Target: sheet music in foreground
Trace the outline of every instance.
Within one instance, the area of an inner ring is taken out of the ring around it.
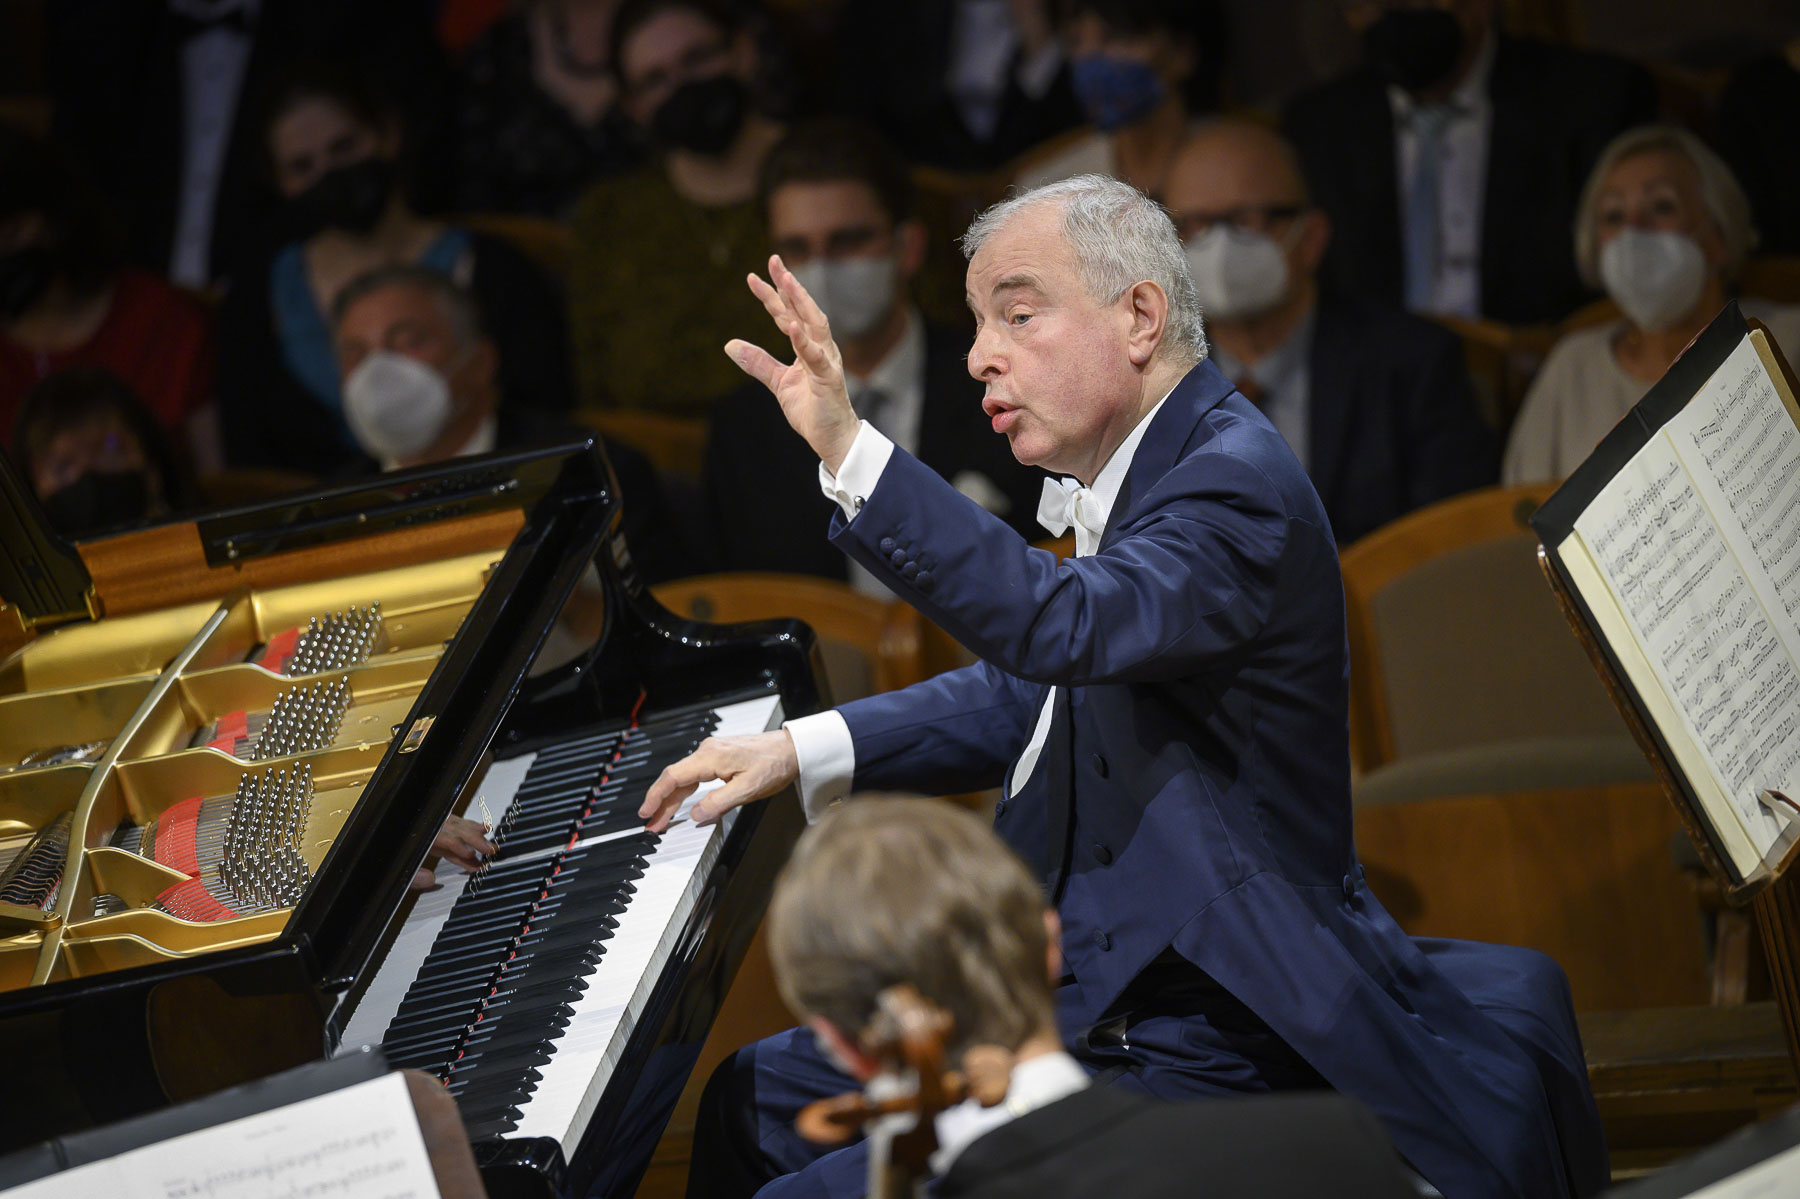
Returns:
[[[1758,798],[1764,789],[1788,790],[1800,781],[1800,640],[1793,613],[1800,608],[1800,435],[1751,339],[1745,339],[1688,404],[1622,468],[1575,523],[1576,532],[1619,607],[1644,661],[1625,663],[1628,676],[1650,671],[1654,679],[1632,678],[1742,874],[1749,875],[1780,838],[1786,826]],[[1660,712],[1652,688],[1662,691]]]
[[[436,1199],[439,1193],[403,1075],[393,1072],[367,1082],[142,1147],[108,1159],[60,1172],[1,1193],[5,1199],[89,1199],[409,1199]]]

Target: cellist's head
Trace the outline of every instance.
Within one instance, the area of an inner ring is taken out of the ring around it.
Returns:
[[[953,1064],[970,1047],[983,1044],[1014,1052],[1032,1038],[1055,1033],[1052,981],[1061,971],[1057,918],[1025,866],[978,816],[940,800],[887,799],[840,805],[804,834],[776,885],[768,919],[769,947],[777,984],[790,1007],[818,1031],[826,1047],[852,1073],[865,1078],[874,1071],[863,1044],[883,990],[905,982],[954,1019],[945,1057]]]

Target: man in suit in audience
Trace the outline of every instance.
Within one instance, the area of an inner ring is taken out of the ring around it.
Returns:
[[[1347,544],[1415,508],[1496,481],[1498,438],[1479,416],[1459,340],[1444,328],[1393,307],[1320,290],[1316,272],[1334,232],[1327,216],[1311,205],[1292,150],[1277,133],[1255,122],[1220,118],[1190,135],[1171,168],[1163,199],[1182,235],[1211,339],[1213,360],[1259,406],[1301,460],[1322,500],[1339,544]]]
[[[839,109],[872,121],[909,161],[955,171],[994,171],[1040,143],[1077,126],[1083,120],[1061,45],[1055,34],[1056,7],[1051,0],[913,0],[905,4],[859,3],[844,6],[837,46]]]
[[[1345,15],[1364,43],[1365,61],[1350,73],[1301,95],[1286,112],[1284,128],[1297,149],[1315,200],[1331,218],[1336,235],[1323,270],[1329,284],[1417,312],[1525,323],[1558,321],[1588,296],[1576,272],[1569,236],[1581,190],[1601,149],[1617,133],[1655,114],[1654,86],[1645,70],[1614,57],[1503,35],[1496,26],[1494,0],[1348,0]]]
[[[914,217],[908,170],[872,129],[847,121],[824,121],[799,127],[770,153],[759,188],[772,248],[789,263],[824,308],[842,349],[852,399],[860,414],[985,508],[1027,535],[1043,536],[1034,519],[1042,474],[1020,465],[990,432],[981,405],[981,387],[965,370],[966,333],[927,324],[907,295],[907,285],[924,260],[926,231]],[[889,593],[820,535],[834,508],[815,484],[811,452],[793,434],[760,385],[751,382],[715,406],[703,470],[703,501],[714,560],[721,569],[799,573],[846,581],[879,596]]]
[[[499,352],[482,331],[473,298],[445,274],[427,267],[403,265],[374,270],[346,285],[338,295],[334,316],[334,338],[343,385],[344,416],[356,441],[367,456],[350,473],[409,468],[454,458],[593,436],[593,431],[567,424],[532,407],[509,402],[499,393]],[[639,452],[616,442],[605,447],[624,498],[624,532],[639,570],[652,583],[691,572],[691,553],[664,497],[653,467]]]
[[[1409,1199],[1416,1194],[1386,1134],[1362,1104],[1329,1092],[1167,1104],[1092,1082],[1088,1071],[1063,1049],[1054,1017],[1053,982],[1062,975],[1059,920],[1029,870],[977,815],[937,800],[897,799],[848,805],[829,813],[804,835],[777,883],[768,918],[769,953],[782,996],[856,1080],[867,1083],[882,1067],[870,1048],[880,1025],[884,983],[905,983],[948,1022],[943,1066],[968,1078],[971,1097],[937,1114],[931,1172],[940,1178],[935,1194],[960,1199],[1113,1195],[1152,1199],[1183,1199],[1196,1193],[1254,1194],[1272,1199]]]
[[[1084,174],[1009,199],[980,216],[965,236],[968,299],[978,321],[968,369],[986,386],[983,407],[1018,459],[1072,477],[1047,480],[1039,511],[1054,533],[1074,527],[1073,559],[1037,550],[855,414],[827,320],[778,257],[751,285],[798,356],[790,365],[739,339],[725,352],[768,388],[819,463],[805,471],[834,497],[833,542],[979,658],[975,665],[748,737],[709,739],[652,785],[639,813],[659,832],[700,785],[720,779],[689,811],[698,823],[794,785],[809,815],[852,790],[965,791],[1006,784],[994,828],[1034,866],[1065,930],[1056,1017],[1070,1055],[1124,1087],[1165,1099],[1332,1087],[1369,1105],[1412,1167],[1453,1199],[1587,1196],[1605,1184],[1605,1156],[1566,983],[1554,961],[1528,950],[1408,938],[1369,890],[1352,844],[1345,703],[1345,620],[1337,551],[1322,504],[1282,437],[1210,362],[1191,274],[1170,218],[1136,188]],[[831,1081],[808,1029],[750,1045],[714,1076],[717,1119],[698,1127],[692,1193],[725,1196],[788,1175],[763,1195],[861,1195],[856,1146],[823,1156],[791,1133],[792,1115]]]

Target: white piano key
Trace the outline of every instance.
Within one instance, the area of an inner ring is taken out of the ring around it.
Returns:
[[[676,821],[658,841],[601,960],[567,1025],[551,1045],[552,1059],[538,1067],[541,1078],[521,1112],[520,1125],[510,1137],[552,1136],[572,1154],[693,910],[736,812],[715,825],[700,828],[685,819],[694,801],[717,785],[709,783],[683,804]],[[419,896],[346,1027],[340,1054],[381,1039],[469,877],[453,866],[440,866],[440,887]],[[461,814],[480,819],[483,801],[497,823],[505,814],[537,755],[529,754],[494,764]],[[714,736],[740,735],[778,728],[782,717],[778,695],[769,695],[720,707]],[[635,834],[631,828],[594,841]]]

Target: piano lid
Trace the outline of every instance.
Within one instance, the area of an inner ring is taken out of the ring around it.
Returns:
[[[8,454],[0,451],[0,597],[4,609],[26,629],[96,616],[91,575],[73,545],[54,531],[45,512]]]

